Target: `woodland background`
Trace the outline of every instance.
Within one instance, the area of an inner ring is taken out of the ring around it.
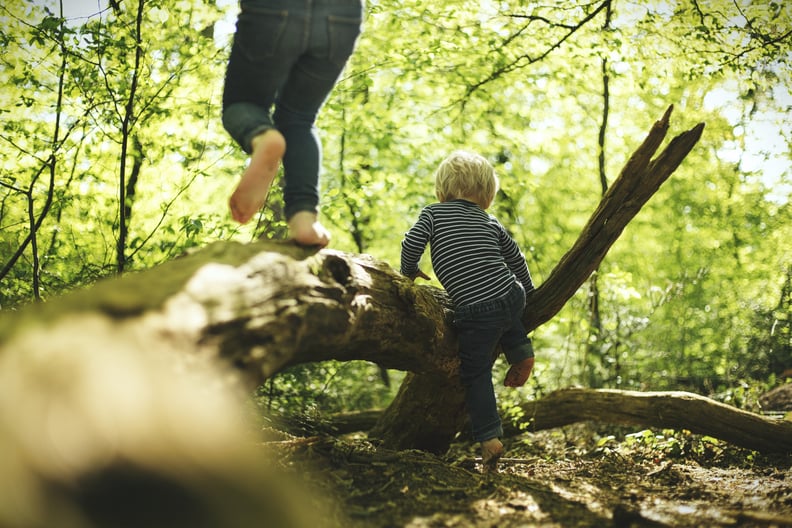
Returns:
[[[503,407],[569,385],[646,390],[687,389],[756,410],[756,395],[778,384],[792,365],[792,161],[792,78],[792,7],[783,3],[720,0],[575,2],[368,0],[363,32],[355,53],[318,119],[324,146],[322,216],[333,234],[332,248],[371,255],[397,266],[402,235],[433,196],[432,171],[451,149],[467,147],[492,160],[503,187],[492,208],[524,250],[535,282],[539,285],[569,247],[608,186],[651,124],[673,103],[678,130],[706,122],[704,135],[676,172],[629,225],[590,280],[554,319],[535,331],[536,375],[525,388],[498,396]],[[60,2],[16,1],[0,7],[0,114],[0,311],[11,311],[116,274],[149,268],[213,241],[284,237],[279,189],[273,189],[267,208],[247,226],[231,221],[226,201],[247,159],[221,128],[220,113],[223,80],[237,4],[206,0],[64,0]],[[301,414],[315,422],[325,413],[383,406],[392,398],[400,373],[360,362],[326,362],[292,368],[269,380],[258,392],[269,411]]]

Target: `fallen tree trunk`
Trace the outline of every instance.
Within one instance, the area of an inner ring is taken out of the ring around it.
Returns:
[[[669,392],[645,392],[599,389],[568,388],[556,391],[538,400],[526,403],[521,406],[527,430],[539,430],[553,428],[583,421],[594,421],[603,423],[687,430],[719,439],[741,447],[768,453],[792,453],[792,422],[768,418],[721,403],[697,394],[679,391]]]
[[[555,428],[582,422],[685,430],[719,439],[740,447],[767,453],[792,453],[792,421],[770,418],[739,409],[693,393],[679,391],[647,392],[601,389],[568,388],[555,391],[538,400],[521,404],[522,416],[516,423],[504,423],[504,431],[507,436]],[[342,434],[373,429],[381,418],[382,410],[334,414],[330,421],[331,429]]]
[[[231,366],[246,388],[252,388],[290,365],[329,360],[366,360],[394,369],[419,372],[430,371],[452,375],[458,368],[455,337],[448,329],[449,303],[444,291],[428,286],[417,286],[385,263],[364,255],[354,255],[332,250],[315,251],[301,248],[287,242],[261,241],[249,244],[219,242],[155,268],[104,281],[41,305],[33,305],[18,313],[10,312],[0,322],[0,352],[32,333],[68,334],[90,347],[94,335],[110,332],[121,342],[132,339],[142,348],[173,348],[190,357],[213,361],[223,368]],[[108,323],[98,330],[96,320]]]
[[[90,348],[114,338],[120,344],[146,350],[167,349],[181,356],[185,365],[210,363],[220,373],[218,377],[250,389],[289,365],[326,360],[369,360],[385,367],[409,371],[398,393],[373,432],[389,449],[417,448],[437,452],[445,451],[466,420],[463,393],[459,382],[456,338],[449,323],[451,304],[444,291],[434,287],[414,284],[385,263],[366,256],[327,250],[316,252],[287,243],[261,241],[250,244],[219,242],[155,268],[104,282],[0,320],[0,355],[36,336],[43,336],[42,346],[68,338],[75,347]],[[658,157],[654,157],[668,130],[671,107],[633,155],[592,216],[576,243],[539,288],[528,297],[524,320],[529,332],[555,315],[598,265],[624,228],[688,154],[702,134],[703,123],[673,139]]]

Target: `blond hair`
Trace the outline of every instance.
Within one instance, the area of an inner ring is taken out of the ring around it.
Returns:
[[[469,151],[459,150],[453,152],[444,160],[440,164],[435,174],[435,189],[437,198],[441,203],[456,199],[464,199],[474,202],[484,209],[490,206],[498,189],[499,183],[493,167],[483,156]]]

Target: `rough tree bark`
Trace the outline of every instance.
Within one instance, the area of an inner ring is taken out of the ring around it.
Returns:
[[[327,360],[368,360],[389,368],[410,371],[397,396],[372,432],[389,448],[417,448],[435,452],[444,452],[465,421],[463,397],[458,380],[455,336],[449,324],[450,303],[442,289],[412,283],[385,263],[364,255],[348,254],[332,250],[313,251],[286,243],[262,241],[250,244],[219,242],[153,269],[98,283],[93,286],[0,320],[0,357],[36,336],[44,346],[68,339],[71,348],[91,348],[114,340],[124,347],[174,352],[186,368],[208,364],[218,371],[218,379],[250,389],[289,365]],[[675,137],[657,157],[653,158],[667,131],[671,107],[656,124],[615,181],[576,242],[547,279],[528,299],[524,320],[530,330],[552,318],[597,266],[623,229],[685,157],[701,135],[703,124]]]

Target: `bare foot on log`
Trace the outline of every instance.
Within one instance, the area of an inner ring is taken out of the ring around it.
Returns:
[[[307,211],[300,211],[293,215],[288,222],[290,237],[297,243],[304,246],[317,246],[324,247],[328,245],[330,238],[330,234],[327,230],[317,219],[317,214]]]

